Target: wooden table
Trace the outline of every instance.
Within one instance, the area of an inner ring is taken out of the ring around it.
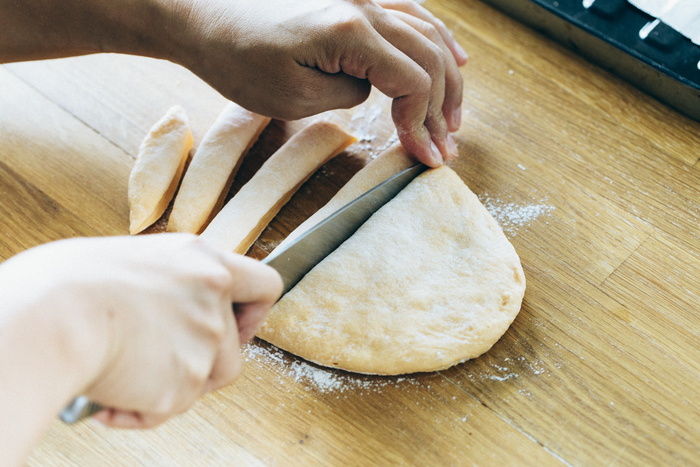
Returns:
[[[487,354],[442,372],[388,378],[359,376],[320,369],[258,341],[246,348],[244,374],[236,383],[200,400],[190,411],[151,431],[114,431],[90,422],[68,427],[57,421],[30,458],[28,465],[447,465],[697,465],[700,461],[700,286],[700,126],[629,85],[476,0],[428,1],[424,4],[444,20],[470,54],[470,64],[462,70],[465,81],[463,126],[457,136],[460,156],[452,166],[498,220],[521,257],[528,284],[521,312],[510,329]],[[189,112],[197,142],[226,103],[223,98],[188,72],[171,64],[137,57],[101,56],[0,66],[0,258],[5,259],[29,247],[65,237],[127,234],[126,182],[139,144],[149,127],[173,104],[182,104]],[[287,205],[250,252],[259,258],[328,198],[392,137],[388,99],[376,94],[360,108],[329,114],[362,140],[318,172]],[[232,189],[233,194],[300,124],[273,122],[251,153]],[[162,230],[162,221],[150,231]]]

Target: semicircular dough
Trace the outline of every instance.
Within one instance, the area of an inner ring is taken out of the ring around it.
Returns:
[[[525,279],[518,255],[496,222],[475,196],[452,170],[444,166],[426,172],[417,178],[391,201],[377,212],[349,239],[320,263],[274,306],[258,334],[263,339],[294,354],[321,365],[362,373],[388,375],[440,370],[484,353],[502,336],[519,312],[525,288]]]

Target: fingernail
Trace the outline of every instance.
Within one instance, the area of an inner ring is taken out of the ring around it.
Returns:
[[[460,105],[454,112],[452,116],[453,126],[457,129],[461,124],[462,109]]]
[[[458,54],[464,61],[467,61],[468,59],[468,55],[464,49],[455,41],[455,49]]]
[[[431,148],[433,155],[432,153],[433,158],[436,163],[437,167],[438,166],[442,165],[443,161],[442,155],[433,141],[431,141]]]
[[[453,137],[450,133],[449,135],[448,133],[447,140],[448,147],[453,157],[457,157],[458,155],[458,149]]]

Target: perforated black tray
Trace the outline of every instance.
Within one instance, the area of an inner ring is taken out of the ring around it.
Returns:
[[[529,25],[592,61],[609,70],[686,115],[700,122],[700,47],[661,21],[649,30],[654,18],[638,9],[624,0],[587,0],[585,6],[583,0],[483,0],[515,18]],[[640,32],[646,25],[648,34],[640,37]]]

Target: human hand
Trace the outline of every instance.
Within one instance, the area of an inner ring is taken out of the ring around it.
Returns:
[[[81,393],[107,408],[94,417],[110,426],[136,428],[155,426],[174,414],[183,412],[200,396],[231,382],[241,371],[240,345],[252,338],[269,309],[282,292],[280,276],[272,269],[250,258],[217,250],[190,234],[160,234],[148,236],[66,240],[45,245],[26,252],[11,261],[24,263],[13,269],[17,275],[30,270],[38,296],[48,296],[53,313],[62,313],[71,320],[68,326],[91,336],[84,361],[71,363],[83,368]],[[84,322],[94,323],[86,328],[75,325]]]
[[[0,62],[57,57],[102,52],[130,53],[168,59],[187,67],[228,98],[255,112],[276,118],[297,119],[332,109],[352,107],[364,101],[373,85],[393,100],[392,115],[401,144],[417,159],[433,167],[456,155],[456,146],[448,131],[457,131],[461,119],[462,79],[457,67],[466,63],[467,57],[441,21],[411,0],[150,0],[146,1],[76,0],[69,2],[0,2],[0,26],[4,27],[0,43]]]
[[[449,132],[458,130],[461,118],[462,79],[457,66],[466,64],[466,55],[439,20],[411,0],[381,0],[378,4],[370,0],[236,0],[182,0],[176,8],[188,22],[173,22],[180,27],[170,38],[176,45],[172,47],[168,58],[189,68],[228,98],[255,112],[276,118],[297,119],[331,109],[353,107],[366,99],[372,85],[393,99],[392,114],[402,145],[421,162],[434,166],[456,155],[456,146]]]

